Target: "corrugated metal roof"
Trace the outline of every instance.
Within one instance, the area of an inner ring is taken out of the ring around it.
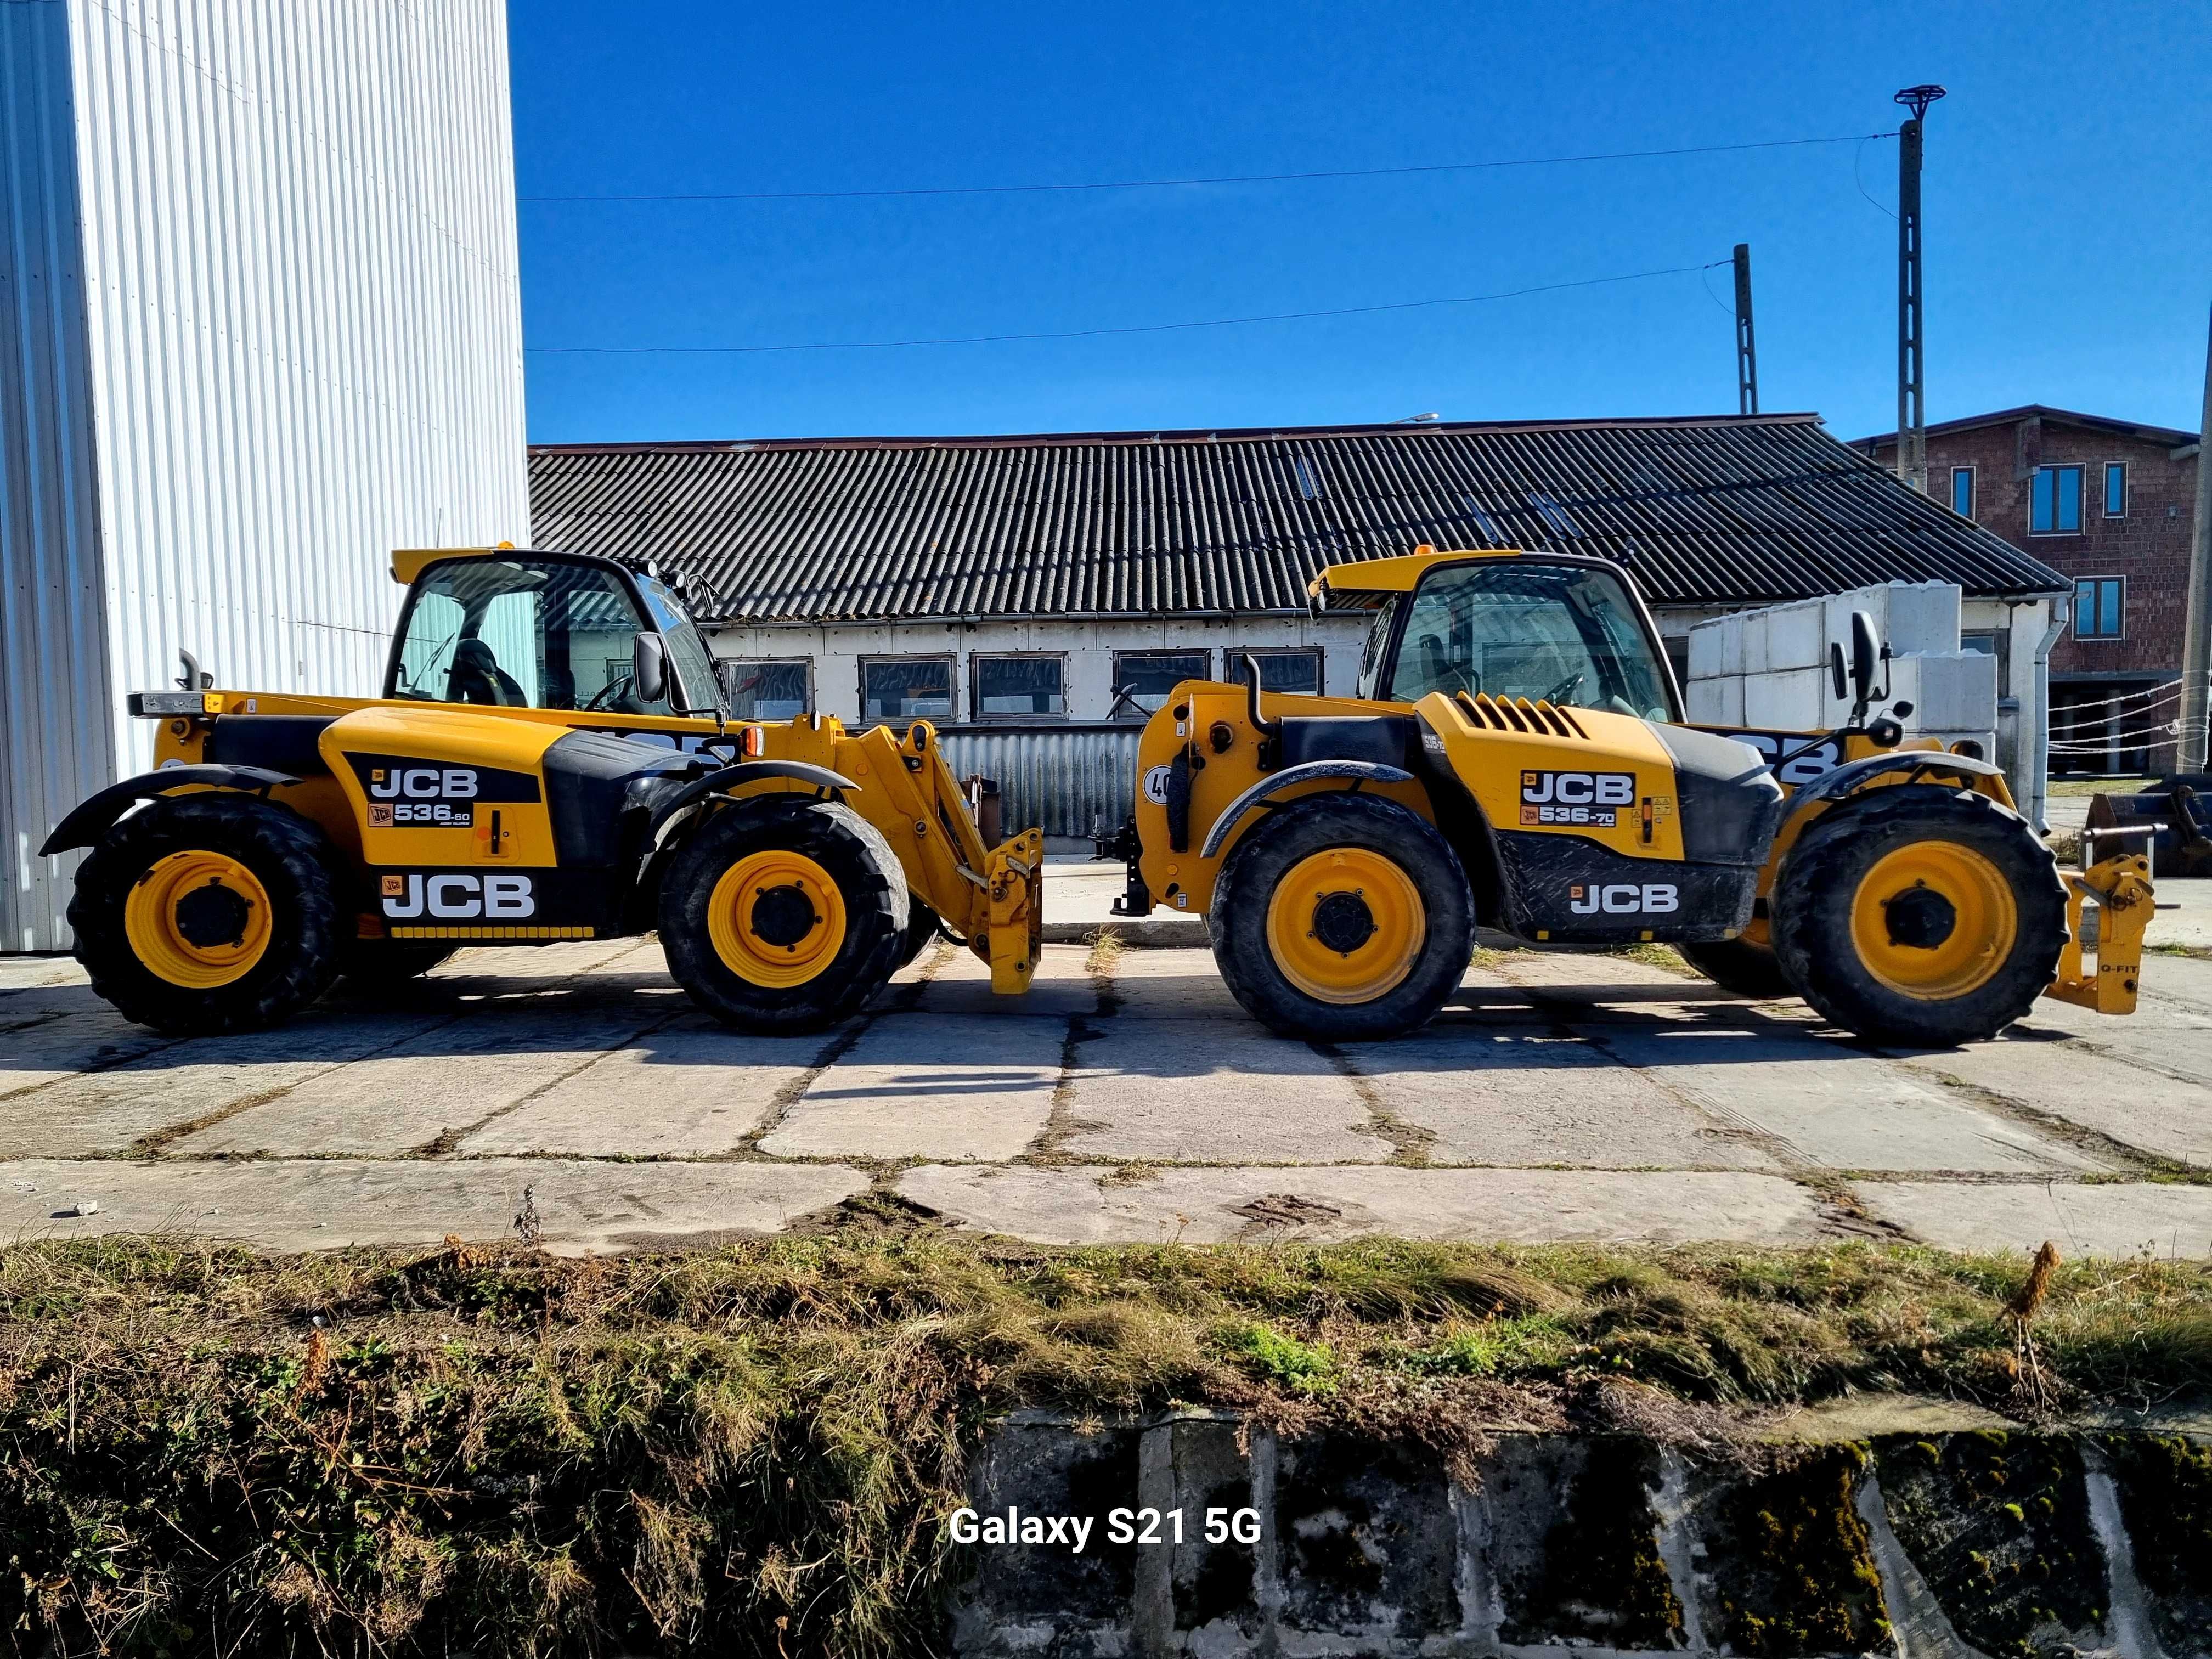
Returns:
[[[1514,545],[1601,554],[1630,567],[1655,604],[1780,601],[1891,580],[1952,581],[1975,596],[2069,592],[2060,574],[1912,490],[1826,433],[1814,415],[1764,416],[928,439],[781,440],[750,443],[534,446],[531,459],[534,544],[568,550],[648,556],[687,570],[716,621],[767,622],[1286,611],[1304,609],[1306,582],[1322,564],[1406,551],[1425,541],[1441,547]]]

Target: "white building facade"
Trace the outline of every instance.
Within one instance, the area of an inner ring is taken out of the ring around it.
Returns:
[[[84,795],[147,762],[148,739],[122,714],[125,692],[171,683],[183,647],[228,687],[365,695],[378,683],[400,595],[386,572],[392,547],[526,540],[528,516],[518,266],[505,9],[502,0],[418,0],[406,6],[338,0],[52,0],[0,6],[0,179],[7,235],[0,259],[0,679],[9,743],[0,781],[0,950],[60,950],[73,861],[34,856],[48,829]]]

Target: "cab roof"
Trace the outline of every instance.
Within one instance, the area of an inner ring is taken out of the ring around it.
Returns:
[[[1476,558],[1511,558],[1527,556],[1523,549],[1474,549],[1441,551],[1425,543],[1410,554],[1326,567],[1310,583],[1307,592],[1316,599],[1328,594],[1382,594],[1410,592],[1427,570],[1438,564]]]
[[[394,580],[403,585],[411,585],[426,567],[434,562],[453,559],[489,556],[502,553],[520,551],[513,543],[502,543],[495,546],[437,549],[405,549],[392,550],[390,570]]]

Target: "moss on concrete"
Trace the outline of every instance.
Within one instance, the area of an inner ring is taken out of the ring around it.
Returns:
[[[2212,1652],[2212,1444],[2179,1436],[2114,1437],[2101,1439],[2099,1446],[2113,1475],[2140,1583],[2149,1595],[2161,1643],[2170,1654]]]
[[[1526,1586],[1515,1586],[1504,1637],[1509,1642],[1534,1645],[1570,1642],[1624,1649],[1662,1650],[1681,1646],[1684,1615],[1657,1541],[1658,1523],[1650,1499],[1661,1480],[1658,1454],[1650,1445],[1625,1438],[1589,1442],[1560,1513],[1544,1540],[1541,1571]]]
[[[2091,1523],[2078,1447],[2062,1437],[1987,1431],[1930,1440],[1893,1441],[1881,1444],[1878,1468],[1891,1524],[1964,1640],[1991,1656],[2026,1656],[2110,1645],[2105,1627],[2111,1592],[2103,1554]]]
[[[1723,1626],[1719,1637],[1738,1653],[1774,1656],[1870,1651],[1887,1644],[1889,1630],[1868,1533],[1855,1508],[1856,1487],[1868,1455],[1863,1447],[1847,1443],[1778,1455],[1767,1469],[1727,1483],[1712,1504],[1722,1541],[1713,1547],[1717,1602]]]

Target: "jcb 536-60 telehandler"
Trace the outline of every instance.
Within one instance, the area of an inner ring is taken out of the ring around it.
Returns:
[[[1389,1036],[1427,1021],[1462,981],[1479,924],[1539,944],[1673,942],[1714,979],[1747,995],[1801,995],[1835,1024],[1869,1036],[1935,1045],[1993,1035],[2046,993],[2115,1013],[2131,1010],[2151,891],[2139,853],[2063,878],[1985,757],[1904,744],[1875,685],[1882,653],[1862,618],[1835,678],[1856,690],[1854,719],[1837,732],[1726,734],[1689,726],[1648,613],[1625,574],[1601,561],[1558,555],[1419,552],[1323,571],[1315,602],[1375,611],[1354,696],[1263,696],[1249,660],[1243,684],[1184,683],[1142,731],[1138,812],[1111,843],[1129,865],[1124,915],[1164,907],[1206,917],[1219,969],[1244,1008],[1279,1031],[1321,1040]],[[88,799],[53,831],[45,854],[88,847],[70,917],[95,988],[130,1017],[173,1031],[216,1031],[281,1020],[345,975],[368,983],[417,975],[461,946],[659,933],[673,974],[702,1006],[744,1030],[817,1028],[856,1010],[941,929],[989,963],[995,991],[1024,991],[1039,957],[1043,843],[1034,830],[991,847],[926,721],[849,733],[834,717],[733,725],[707,642],[675,588],[623,562],[507,548],[395,554],[408,594],[380,700],[216,690],[189,659],[182,690],[132,694],[132,713],[161,721],[156,769]],[[2078,940],[2084,902],[2104,912],[2095,970],[2084,972]]]

